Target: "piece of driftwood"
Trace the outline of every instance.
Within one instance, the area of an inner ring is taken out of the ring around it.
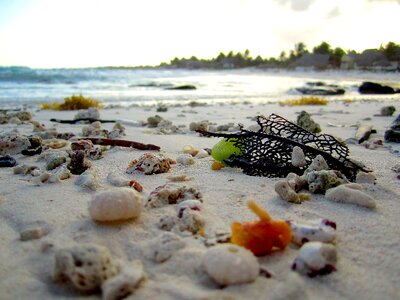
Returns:
[[[121,140],[105,138],[82,138],[82,140],[89,140],[94,144],[106,146],[115,146],[126,147],[130,147],[141,150],[155,150],[159,151],[160,147],[156,145],[150,144],[145,144],[133,141],[125,140]]]
[[[327,134],[322,134],[318,135],[310,132],[299,126],[277,115],[273,114],[267,118],[262,116],[257,116],[257,122],[260,126],[260,131],[250,131],[246,130],[241,126],[240,132],[228,134],[203,131],[199,130],[198,132],[205,136],[222,137],[227,139],[233,143],[235,147],[239,148],[241,154],[237,155],[234,154],[223,161],[229,166],[242,168],[245,174],[254,176],[283,177],[292,172],[301,175],[317,155],[321,155],[324,158],[331,169],[341,171],[349,180],[355,180],[356,175],[359,170],[369,172],[370,170],[365,167],[360,165],[349,158],[349,151],[347,147],[332,136]],[[306,161],[306,165],[302,167],[294,167],[291,160],[293,149],[296,145],[304,151]]]
[[[114,120],[107,120],[88,118],[80,118],[72,120],[64,120],[52,118],[52,119],[49,120],[52,122],[54,122],[66,124],[74,124],[82,122],[87,123],[99,122],[104,123],[114,123],[118,121]]]

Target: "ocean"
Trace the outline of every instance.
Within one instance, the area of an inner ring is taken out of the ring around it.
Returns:
[[[161,69],[107,68],[69,69],[35,69],[24,67],[0,67],[0,107],[13,108],[25,105],[36,105],[41,102],[61,101],[66,97],[80,94],[98,99],[107,104],[127,106],[132,105],[175,104],[184,104],[195,101],[211,104],[246,101],[251,103],[270,102],[294,98],[300,95],[295,88],[304,86],[308,82],[322,81],[327,84],[337,84],[346,90],[345,95],[325,97],[333,101],[340,99],[358,100],[379,99],[400,99],[400,94],[393,95],[373,96],[360,95],[356,88],[364,81],[373,81],[398,86],[400,82],[400,74],[351,71],[326,71],[322,72],[308,71],[267,70],[251,69],[229,70],[183,70]],[[176,90],[172,88],[183,85],[192,85],[197,88],[193,90]]]

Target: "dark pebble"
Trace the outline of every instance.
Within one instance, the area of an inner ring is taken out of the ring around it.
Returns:
[[[8,155],[6,156],[1,156],[0,159],[0,167],[14,167],[16,164],[16,160],[12,157]]]

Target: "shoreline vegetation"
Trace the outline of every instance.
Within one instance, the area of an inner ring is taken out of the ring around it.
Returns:
[[[379,48],[371,49],[366,49],[359,53],[354,50],[344,50],[340,47],[333,47],[325,41],[309,50],[303,41],[295,44],[293,49],[286,51],[282,51],[278,57],[271,57],[267,58],[260,55],[253,57],[248,49],[243,52],[237,52],[231,51],[226,54],[222,51],[215,57],[207,59],[192,56],[189,58],[180,58],[176,57],[168,62],[163,62],[158,65],[122,66],[108,66],[73,68],[49,68],[52,69],[195,69],[216,70],[249,68],[266,69],[303,70],[313,70],[317,71],[332,70],[356,70],[369,71],[400,72],[400,45],[391,41],[386,44],[381,44]],[[0,68],[23,68],[30,69],[29,67],[21,66],[0,66]]]

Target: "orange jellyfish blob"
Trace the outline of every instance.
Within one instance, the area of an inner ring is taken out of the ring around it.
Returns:
[[[258,256],[270,253],[276,248],[283,249],[288,245],[291,240],[291,227],[283,220],[273,220],[267,212],[254,201],[249,201],[248,204],[249,209],[253,211],[260,219],[260,220],[248,222],[242,224],[237,222],[232,223],[231,228],[232,232],[231,243],[244,247],[248,249]]]

